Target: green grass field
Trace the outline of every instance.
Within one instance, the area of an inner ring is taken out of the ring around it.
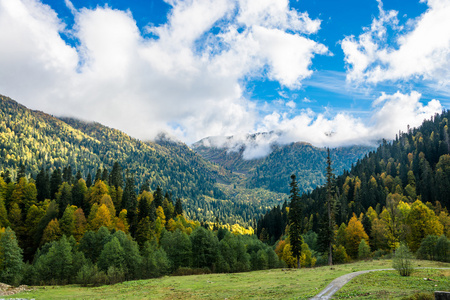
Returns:
[[[95,287],[81,287],[76,285],[36,287],[33,291],[9,296],[10,298],[59,299],[307,299],[315,295],[334,279],[348,273],[361,270],[391,268],[391,260],[376,260],[328,267],[322,267],[297,270],[281,269],[229,274],[212,274],[174,277],[170,276],[149,280],[131,281],[109,286]],[[441,271],[419,270],[417,275],[408,279],[401,277],[394,272],[379,272],[363,275],[355,279],[336,296],[343,299],[349,298],[380,299],[398,299],[389,297],[392,292],[393,297],[402,296],[406,293],[412,294],[417,291],[432,291],[431,283],[438,284],[439,289],[445,289],[450,290],[449,270]],[[423,267],[450,267],[450,264],[425,261],[417,261],[416,265]],[[435,278],[440,282],[426,281],[419,277],[430,277]],[[413,286],[411,282],[419,282]]]

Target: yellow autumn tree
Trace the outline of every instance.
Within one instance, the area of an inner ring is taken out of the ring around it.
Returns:
[[[44,230],[43,235],[41,241],[41,245],[43,245],[49,242],[57,240],[61,237],[61,231],[59,223],[57,219],[52,219],[48,224]]]
[[[346,229],[346,247],[347,254],[353,258],[357,258],[358,252],[358,248],[361,241],[363,238],[368,243],[369,239],[366,233],[362,224],[358,219],[354,213],[353,216],[350,220]]]
[[[116,220],[116,229],[124,232],[127,233],[129,232],[129,225],[127,219],[127,211],[126,209],[122,209],[119,214],[119,216]]]
[[[89,216],[89,229],[93,231],[97,231],[100,227],[104,226],[109,229],[113,229],[113,216],[111,216],[110,212],[106,205],[104,204],[100,205],[94,204],[91,210],[91,212]]]
[[[287,243],[283,249],[283,251],[281,259],[286,263],[289,268],[296,268],[297,266],[297,261],[296,257],[294,257],[291,249],[291,245]]]
[[[105,194],[109,194],[109,191],[106,185],[103,181],[99,180],[97,181],[96,181],[94,186],[92,186],[89,190],[89,197],[88,197],[90,205],[92,205],[96,203],[99,204],[102,198]]]
[[[438,236],[442,235],[444,227],[439,221],[439,218],[435,215],[434,211],[430,209],[423,203],[419,199],[411,205],[411,209],[407,218],[407,222],[411,229],[411,233],[407,239],[411,251],[416,252],[420,246],[422,239],[429,235],[434,235]]]
[[[75,222],[75,227],[73,235],[76,241],[79,242],[83,236],[86,230],[87,222],[85,215],[82,209],[80,208],[79,208],[74,212]]]

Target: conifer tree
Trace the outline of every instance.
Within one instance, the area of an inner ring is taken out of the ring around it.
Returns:
[[[135,181],[133,175],[129,176],[128,172],[127,172],[125,188],[123,193],[122,200],[122,207],[127,210],[127,216],[131,234],[134,236],[136,230],[137,222],[137,208],[138,204],[135,186]]]
[[[160,206],[162,206],[163,200],[163,193],[161,187],[158,185],[155,191],[153,197],[154,195],[155,206],[156,208]]]
[[[92,185],[92,180],[91,173],[89,172],[86,178],[86,184],[87,188],[91,187]]]
[[[50,198],[50,184],[49,180],[48,173],[46,172],[44,167],[42,167],[40,171],[36,177],[37,198],[37,200],[40,202]]]
[[[94,183],[97,182],[97,181],[102,179],[102,172],[101,168],[98,168],[96,174],[95,178]]]
[[[327,157],[326,180],[327,178],[326,187],[326,197],[325,202],[326,210],[321,219],[319,232],[318,243],[322,251],[328,252],[328,264],[331,265],[333,264],[333,252],[335,216],[335,205],[333,181],[334,175],[332,172],[333,170],[331,166],[330,150],[327,148]]]
[[[59,168],[54,170],[51,176],[50,185],[50,197],[52,200],[55,199],[55,196],[58,191],[59,188],[62,183],[61,171]]]
[[[298,185],[296,180],[296,176],[292,173],[291,178],[290,188],[291,186],[290,194],[289,217],[289,237],[293,255],[297,260],[297,267],[300,268],[300,261],[301,249],[303,242],[301,227],[302,221],[302,210],[300,201]]]
[[[123,184],[122,169],[120,165],[116,160],[109,176],[109,185],[115,187],[117,191],[118,186],[119,187],[123,188]]]
[[[183,213],[183,209],[181,201],[181,199],[179,198],[176,199],[175,208],[175,216],[182,215]]]

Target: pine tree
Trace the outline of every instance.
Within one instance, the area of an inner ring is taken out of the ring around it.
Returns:
[[[50,185],[50,197],[51,199],[55,199],[55,196],[58,191],[59,188],[62,183],[61,171],[59,168],[54,170],[51,176]]]
[[[111,171],[109,178],[109,185],[115,187],[117,191],[118,187],[119,187],[123,188],[123,184],[122,169],[120,165],[116,160]]]
[[[86,184],[87,188],[91,187],[92,185],[92,180],[91,173],[89,172],[86,179]]]
[[[327,234],[324,237],[328,244],[328,263],[330,266],[333,264],[332,251],[333,253],[334,231],[334,224],[335,226],[334,217],[334,209],[335,207],[333,191],[333,179],[334,175],[332,172],[333,170],[331,165],[330,151],[328,147],[327,152],[327,160],[326,177],[327,181],[326,186],[326,201],[327,213],[326,220],[328,223],[328,230],[322,232],[322,234]]]
[[[50,198],[50,184],[49,180],[48,173],[46,172],[44,167],[42,167],[36,178],[37,198],[38,201],[41,202],[45,200]]]
[[[122,200],[122,207],[127,210],[127,216],[131,234],[134,236],[136,230],[137,222],[137,204],[138,206],[137,196],[135,190],[135,183],[134,176],[129,176],[127,172],[125,188],[123,193]]]
[[[154,196],[155,205],[157,209],[160,206],[162,206],[163,200],[164,199],[162,190],[160,186],[158,185],[155,192],[154,193],[153,198]]]
[[[183,208],[182,203],[180,198],[178,198],[176,199],[175,208],[175,216],[182,215],[183,215]]]
[[[289,237],[293,255],[297,260],[297,267],[300,268],[300,261],[301,249],[303,242],[301,227],[302,219],[302,209],[300,200],[299,193],[298,185],[296,180],[296,176],[292,173],[291,178],[292,180],[290,184],[291,189],[290,192],[289,225]]]

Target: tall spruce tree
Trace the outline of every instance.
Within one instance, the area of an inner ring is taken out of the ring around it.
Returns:
[[[125,187],[122,198],[122,205],[127,211],[127,218],[130,225],[130,233],[134,236],[136,230],[137,222],[137,208],[138,204],[135,185],[135,180],[133,175],[129,175],[127,170]]]
[[[296,180],[296,176],[292,173],[291,178],[292,180],[290,184],[290,195],[289,218],[289,237],[293,255],[297,260],[297,265],[300,269],[300,261],[301,249],[303,242],[301,226],[302,222],[302,209],[300,200],[299,191],[298,185]]]
[[[335,215],[334,210],[335,205],[334,201],[333,188],[333,181],[334,177],[333,170],[331,165],[330,151],[328,147],[327,152],[327,157],[326,180],[327,178],[326,187],[326,205],[327,209],[326,214],[326,220],[328,224],[328,230],[324,230],[321,234],[327,234],[324,237],[327,242],[328,246],[328,264],[331,266],[333,263],[332,253],[333,248],[332,247],[334,240],[334,223],[335,225],[334,219]]]

